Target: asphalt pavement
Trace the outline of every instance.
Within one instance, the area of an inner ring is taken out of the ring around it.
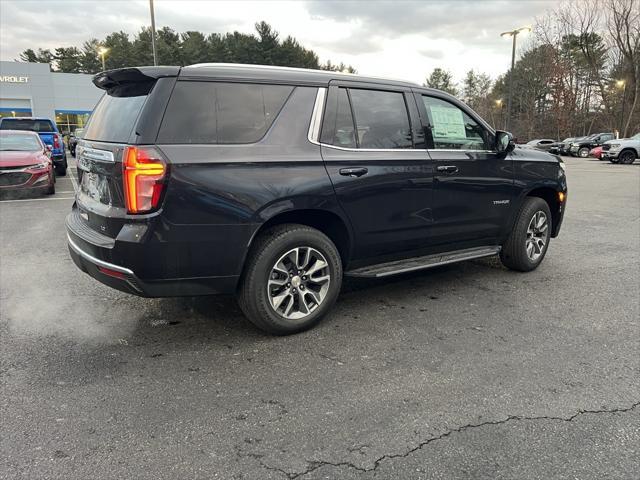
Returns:
[[[143,299],[108,289],[78,270],[68,256],[63,221],[73,202],[74,177],[59,178],[55,197],[0,201],[0,478],[21,479],[402,479],[461,478],[468,479],[639,478],[640,470],[640,162],[630,166],[567,158],[569,184],[568,207],[560,237],[553,240],[542,267],[528,274],[509,272],[492,259],[468,262],[381,281],[347,280],[334,312],[312,331],[288,337],[265,336],[244,319],[232,297]]]

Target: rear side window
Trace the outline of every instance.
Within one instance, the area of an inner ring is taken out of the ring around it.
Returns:
[[[231,83],[181,81],[176,84],[167,108],[158,136],[158,143],[191,144],[234,144],[253,143],[259,141],[266,133],[294,88],[291,86]]]
[[[327,105],[322,131],[321,140],[322,143],[333,145],[345,148],[356,148],[355,126],[349,101],[347,90],[339,87],[337,95],[337,102],[330,99],[331,105]]]
[[[338,88],[337,93],[337,99],[334,93],[330,94],[326,108],[321,137],[321,143],[342,147],[369,149],[396,149],[413,147],[409,117],[403,94],[399,92],[394,92],[360,89]]]
[[[5,130],[22,130],[38,132],[53,132],[54,130],[52,123],[48,120],[19,119],[4,119],[0,124],[0,129]]]
[[[89,140],[119,143],[127,143],[132,132],[137,119],[148,95],[132,96],[112,96],[106,93],[99,102],[94,110],[84,131],[83,138]]]
[[[351,89],[350,93],[357,129],[358,143],[360,148],[371,149],[385,149],[412,148],[411,128],[403,93],[355,89]]]

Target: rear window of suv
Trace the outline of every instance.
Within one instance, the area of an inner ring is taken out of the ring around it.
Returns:
[[[42,133],[47,132],[55,132],[52,123],[48,120],[20,119],[4,119],[0,124],[0,129],[5,130],[22,130]]]
[[[167,108],[158,136],[158,143],[171,144],[240,144],[257,142],[265,135],[294,88],[294,86],[209,82],[181,81],[176,84]]]
[[[87,125],[84,130],[83,138],[89,140],[119,143],[127,143],[146,99],[148,95],[132,96],[112,96],[106,93],[99,102],[92,114]]]

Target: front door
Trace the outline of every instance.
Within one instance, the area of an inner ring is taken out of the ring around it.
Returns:
[[[503,230],[515,197],[513,163],[510,156],[502,157],[493,150],[494,134],[463,105],[443,96],[421,94],[416,96],[423,119],[426,123],[428,152],[434,163],[434,194],[433,211],[435,224],[433,234],[434,244],[453,246],[457,242],[494,243]]]
[[[432,198],[433,175],[431,162],[426,151],[415,99],[408,88],[389,89],[357,83],[341,82],[329,88],[322,130],[320,137],[322,156],[341,206],[348,215],[356,237],[357,250],[353,252],[354,259],[372,258],[387,254],[395,254],[428,246],[433,225]]]

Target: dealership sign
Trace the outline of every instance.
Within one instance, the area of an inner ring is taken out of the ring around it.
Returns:
[[[4,76],[0,76],[0,83],[28,83],[30,77],[26,76],[20,76],[6,75],[2,75]]]

